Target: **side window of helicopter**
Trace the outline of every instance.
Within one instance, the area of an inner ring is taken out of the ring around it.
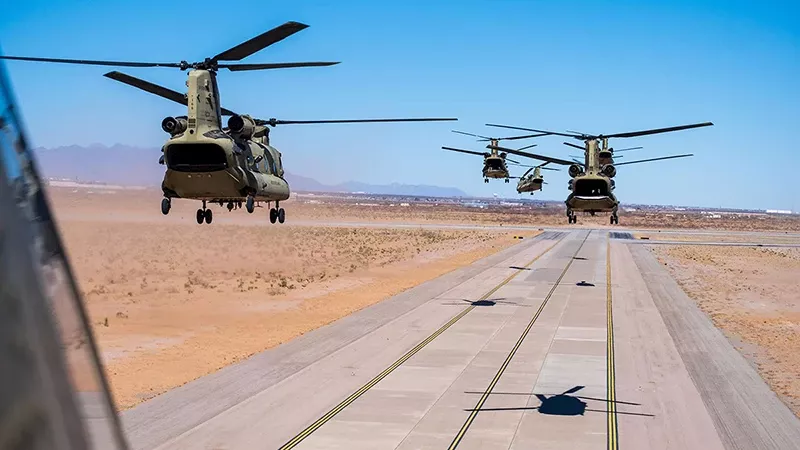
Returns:
[[[264,152],[266,167],[267,171],[264,173],[272,174],[277,174],[275,162],[273,156],[270,151],[266,150]]]

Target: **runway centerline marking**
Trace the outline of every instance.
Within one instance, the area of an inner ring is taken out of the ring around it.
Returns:
[[[614,341],[613,324],[612,297],[611,274],[611,255],[610,238],[607,238],[606,278],[607,292],[607,382],[607,434],[608,438],[607,445],[607,450],[618,450],[619,446],[618,441],[618,428],[616,400],[615,375]]]
[[[282,446],[279,450],[287,450],[293,448],[329,421],[337,414],[342,411],[413,356],[475,308],[478,305],[470,305],[402,356],[378,375],[357,390]],[[513,273],[476,301],[485,300],[546,254],[563,240],[565,236],[531,260],[524,266]]]
[[[580,245],[576,250],[552,287],[542,302],[540,306],[532,318],[494,377],[474,408],[472,408],[469,416],[456,435],[447,450],[454,450],[461,442],[494,388],[503,374],[546,305],[570,267],[593,230],[589,230]]]

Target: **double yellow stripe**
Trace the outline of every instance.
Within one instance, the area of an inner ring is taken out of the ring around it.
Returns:
[[[420,343],[410,350],[382,372],[360,388],[285,444],[279,450],[287,450],[293,448],[310,435],[343,410],[405,362],[466,315],[477,306],[471,305],[455,316]],[[498,290],[509,282],[520,273],[524,269],[518,269],[512,274],[491,290],[482,296],[478,301],[486,300]],[[559,243],[557,242],[527,263],[523,268],[527,268],[547,253]]]
[[[618,439],[618,429],[616,401],[615,376],[614,339],[613,327],[611,273],[611,254],[610,239],[607,238],[607,255],[606,268],[607,278],[606,282],[607,288],[607,387],[607,433],[608,439],[607,450],[616,450],[619,448]]]
[[[573,262],[586,241],[591,231],[585,237],[542,302],[540,306],[512,349],[485,391],[456,435],[448,448],[450,450],[455,449],[460,443],[464,437],[468,429],[475,419],[477,415],[513,358],[531,329]]]

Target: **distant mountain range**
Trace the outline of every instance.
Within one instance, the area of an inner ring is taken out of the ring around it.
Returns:
[[[78,181],[107,183],[123,185],[160,186],[165,168],[157,163],[161,153],[160,148],[140,148],[117,144],[109,147],[101,144],[94,144],[87,146],[72,145],[53,148],[35,148],[34,152],[44,177],[72,179]],[[466,192],[456,188],[427,185],[412,185],[396,183],[385,185],[374,185],[354,181],[350,181],[334,185],[326,185],[311,178],[286,172],[285,176],[293,191],[318,192],[360,192],[387,195],[408,195],[438,197],[470,197]]]

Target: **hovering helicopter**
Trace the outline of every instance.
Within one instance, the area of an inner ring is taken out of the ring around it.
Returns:
[[[550,162],[546,162],[540,165],[529,168],[519,179],[517,187],[518,194],[530,192],[532,196],[534,192],[542,190],[542,185],[547,184],[544,180],[541,171],[542,169],[547,170],[552,170],[556,171],[559,169],[548,167],[544,167]],[[534,172],[529,175],[532,170]]]
[[[480,152],[449,147],[442,147],[442,149],[452,151],[481,156],[484,158],[482,172],[485,184],[489,182],[489,178],[498,179],[504,179],[505,183],[509,183],[510,176],[507,161],[515,165],[527,167],[516,161],[507,158],[507,151],[499,152],[497,149],[500,140],[515,140],[543,136],[549,133],[542,133],[504,138],[500,138],[488,137],[460,131],[451,130],[456,133],[479,138],[478,141],[487,141],[491,143],[486,147],[491,149],[491,152]],[[534,147],[538,144],[533,144],[517,150],[522,150]]]
[[[619,202],[613,193],[615,186],[614,178],[617,166],[693,156],[693,154],[676,155],[618,163],[613,162],[613,148],[608,147],[608,138],[623,138],[670,132],[714,125],[710,122],[632,132],[603,135],[594,135],[575,132],[561,133],[527,128],[493,124],[486,124],[488,126],[543,133],[576,138],[584,141],[584,162],[571,161],[494,146],[494,150],[501,151],[557,164],[569,166],[570,179],[568,188],[571,192],[566,200],[568,223],[577,223],[576,211],[588,212],[593,215],[598,212],[611,212],[610,224],[619,224],[618,212]],[[572,147],[581,147],[568,143],[564,143]]]
[[[339,62],[307,62],[243,64],[225,62],[241,60],[308,27],[306,24],[290,21],[201,62],[190,63],[183,61],[175,63],[132,62],[4,56],[0,58],[11,60],[127,67],[168,67],[188,71],[187,95],[117,71],[107,72],[104,76],[187,106],[187,116],[166,117],[160,127],[171,136],[163,147],[159,163],[167,165],[161,188],[164,195],[160,208],[164,215],[169,213],[173,198],[202,200],[202,208],[197,210],[196,219],[198,224],[213,222],[213,215],[206,203],[227,204],[228,210],[241,207],[243,201],[248,212],[253,213],[257,202],[268,202],[270,223],[285,222],[285,212],[279,202],[289,198],[290,190],[284,175],[282,155],[269,141],[269,127],[291,124],[450,121],[458,120],[454,118],[361,119],[349,120],[315,120],[305,121],[269,119],[265,120],[242,114],[221,107],[217,78],[217,70],[243,71],[288,68],[332,66]],[[227,127],[223,128],[221,116],[229,116]]]

